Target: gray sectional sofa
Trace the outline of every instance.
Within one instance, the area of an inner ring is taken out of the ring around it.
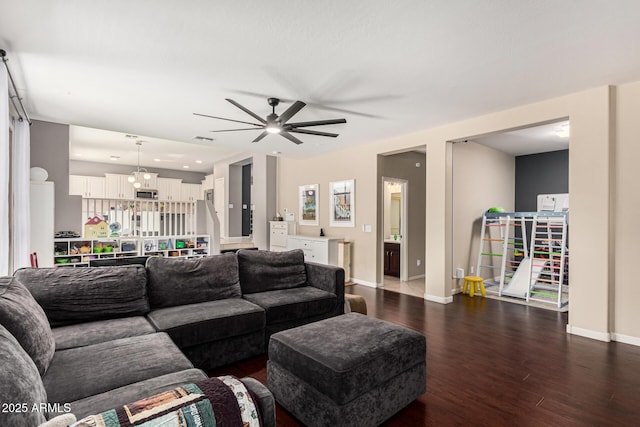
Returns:
[[[191,260],[164,258],[150,258],[145,267],[138,265],[112,267],[20,269],[11,277],[0,280],[0,402],[48,402],[44,411],[24,413],[0,414],[9,425],[36,425],[55,414],[69,410],[80,418],[189,382],[195,382],[206,378],[205,371],[264,353],[271,333],[343,313],[344,300],[344,271],[337,267],[305,263],[302,250],[288,252],[246,251]],[[257,398],[265,425],[275,425],[274,398],[263,385],[246,377],[243,382]]]

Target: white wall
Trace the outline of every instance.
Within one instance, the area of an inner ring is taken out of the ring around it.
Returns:
[[[514,156],[493,149],[473,142],[465,143],[457,143],[453,145],[453,264],[453,268],[464,268],[466,274],[471,274],[470,267],[474,266],[474,272],[477,272],[477,258],[482,219],[482,213],[492,206],[499,206],[510,212],[514,211],[515,201],[515,160]],[[461,287],[463,280],[457,280],[456,289]]]

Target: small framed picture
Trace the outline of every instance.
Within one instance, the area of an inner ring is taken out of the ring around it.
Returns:
[[[337,227],[355,227],[355,180],[346,180],[331,182],[329,190],[330,196],[330,226]]]
[[[299,186],[299,221],[300,225],[319,225],[318,212],[319,214],[318,205],[319,199],[318,195],[319,191],[319,184],[312,184],[310,185]]]

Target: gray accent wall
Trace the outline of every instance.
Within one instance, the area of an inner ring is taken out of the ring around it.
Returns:
[[[537,210],[537,194],[544,194],[569,193],[568,179],[569,175],[569,150],[556,151],[515,157],[515,210],[522,212],[531,212]]]
[[[116,164],[117,163],[108,163],[90,162],[74,160],[69,160],[69,172],[71,175],[94,176],[102,177],[105,173],[120,174],[131,174],[136,168],[136,166]],[[151,173],[157,173],[159,177],[165,178],[182,179],[183,183],[201,184],[201,181],[205,179],[206,174],[198,172],[184,171],[156,168],[145,168]]]
[[[56,231],[70,230],[75,231],[81,231],[78,227],[82,224],[81,211],[81,196],[69,196],[69,125],[34,120],[30,130],[31,138],[31,167],[41,167],[48,171],[48,180],[55,183],[55,205],[54,222]],[[50,213],[41,213],[45,215]]]

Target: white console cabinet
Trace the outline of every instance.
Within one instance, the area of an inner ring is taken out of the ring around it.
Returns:
[[[305,261],[338,266],[338,242],[344,241],[342,238],[328,237],[317,237],[297,235],[294,236],[288,236],[288,244],[287,246],[289,250],[297,249],[301,249],[304,251]]]
[[[288,250],[288,245],[287,241],[289,236],[296,234],[296,223],[293,221],[270,221],[270,251],[274,251],[279,252]]]

